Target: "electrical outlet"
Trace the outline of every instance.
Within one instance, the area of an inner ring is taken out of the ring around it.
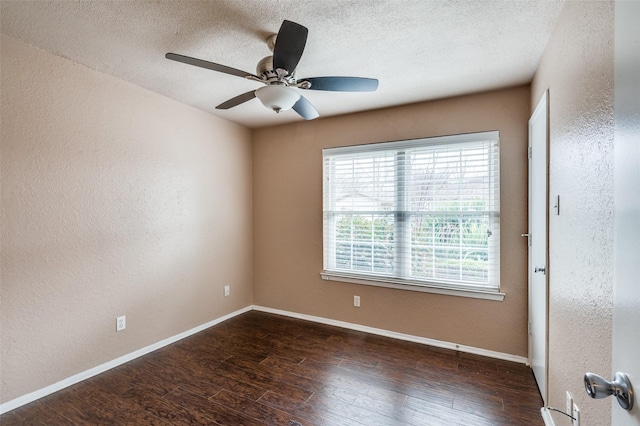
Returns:
[[[360,296],[354,295],[354,307],[360,307]]]
[[[573,409],[573,401],[572,396],[569,391],[566,391],[566,401],[565,412],[568,414],[573,417],[572,411]]]
[[[224,296],[227,297],[230,295],[230,287],[229,285],[225,285],[224,288]]]
[[[572,422],[572,426],[580,426],[580,413],[579,409],[575,403],[573,405],[573,411],[572,415],[573,419]]]
[[[126,329],[126,316],[120,316],[116,318],[116,331],[121,331]]]

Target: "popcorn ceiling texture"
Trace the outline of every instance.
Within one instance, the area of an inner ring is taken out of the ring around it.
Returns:
[[[299,77],[345,75],[378,78],[381,86],[376,93],[333,93],[306,91],[305,95],[316,106],[322,117],[466,94],[530,83],[563,2],[530,0],[515,1],[365,0],[301,0],[118,1],[54,1],[0,1],[1,32],[5,34],[92,68],[249,127],[258,127],[302,120],[292,111],[275,114],[254,100],[227,111],[214,110],[215,106],[232,97],[260,87],[259,83],[166,60],[163,55],[169,51],[196,57],[251,72],[262,58],[270,54],[264,40],[269,34],[276,33],[284,19],[293,20],[309,28],[307,47],[298,68]]]
[[[1,60],[1,177],[2,181],[1,278],[0,402],[3,403],[245,307],[251,304],[251,165],[250,130],[3,36]],[[115,333],[115,317],[127,315],[127,330]],[[232,284],[231,297],[222,299],[223,285]]]
[[[545,90],[549,88],[550,121],[549,182],[551,200],[558,194],[561,199],[561,215],[550,213],[549,230],[549,371],[549,406],[564,407],[565,391],[570,391],[581,411],[581,421],[589,425],[605,425],[611,422],[611,401],[592,400],[585,394],[582,378],[587,370],[611,378],[611,347],[613,268],[613,142],[614,138],[613,103],[613,2],[568,2],[559,19],[532,85],[532,111]],[[553,414],[557,426],[569,424],[564,416]]]

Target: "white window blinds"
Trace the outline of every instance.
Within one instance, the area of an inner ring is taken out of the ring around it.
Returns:
[[[383,279],[392,283],[466,289],[499,290],[499,167],[498,132],[480,133],[328,149],[323,150],[324,270],[359,278]]]

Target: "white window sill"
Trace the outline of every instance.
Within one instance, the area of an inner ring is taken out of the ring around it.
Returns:
[[[496,291],[477,289],[460,289],[444,287],[440,287],[435,284],[421,285],[398,282],[393,279],[388,279],[381,277],[364,277],[325,271],[320,274],[323,280],[343,282],[357,284],[367,285],[413,291],[439,294],[498,301],[504,301],[505,293]]]

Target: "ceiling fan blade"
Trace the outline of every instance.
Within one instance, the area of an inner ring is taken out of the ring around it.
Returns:
[[[273,55],[273,63],[274,69],[282,68],[287,70],[291,74],[295,71],[305,48],[308,31],[306,27],[291,21],[284,20],[277,35]]]
[[[319,113],[317,111],[309,101],[305,97],[301,96],[297,102],[296,102],[292,108],[295,111],[302,117],[306,120],[311,120],[319,117]]]
[[[378,80],[376,79],[353,77],[334,77],[318,77],[298,79],[299,82],[307,81],[311,83],[310,90],[339,91],[356,92],[366,92],[375,91],[378,87]]]
[[[216,109],[221,109],[226,110],[241,104],[255,98],[255,90],[239,95],[224,102],[216,107]]]
[[[168,59],[183,63],[200,67],[220,72],[245,78],[248,77],[253,77],[258,78],[258,77],[250,73],[230,67],[195,58],[173,53],[168,53],[164,56]]]

